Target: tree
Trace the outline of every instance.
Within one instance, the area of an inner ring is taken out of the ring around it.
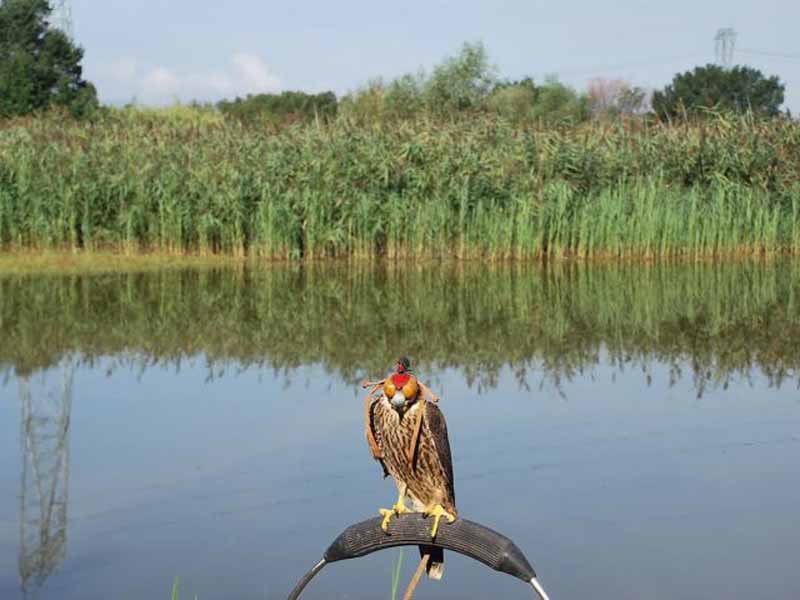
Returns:
[[[235,118],[243,122],[251,122],[265,120],[277,123],[296,121],[308,121],[318,118],[322,120],[329,120],[336,116],[338,105],[337,99],[334,93],[329,91],[317,94],[310,94],[298,91],[285,91],[279,94],[266,94],[248,95],[245,99],[237,98],[232,101],[225,100],[218,102],[217,107],[224,115]]]
[[[618,79],[595,78],[590,80],[587,92],[589,106],[595,118],[611,118],[619,116],[629,116],[643,112],[646,97],[646,93],[642,88],[635,86],[624,80]]]
[[[587,95],[578,93],[572,88],[562,83],[555,76],[547,76],[544,84],[537,87],[533,115],[534,119],[546,125],[554,125],[575,124],[586,120],[590,113]]]
[[[48,22],[51,10],[47,0],[4,0],[0,5],[0,116],[6,117],[25,114],[54,105],[65,106],[75,117],[86,116],[98,106],[96,90],[93,85],[82,78],[82,67],[83,49],[73,44],[63,32],[49,27]]]
[[[633,86],[622,91],[617,100],[617,104],[621,114],[626,115],[644,114],[649,112],[648,103],[648,93],[642,88],[638,86]]]
[[[339,104],[339,114],[349,120],[363,124],[370,124],[382,120],[385,114],[385,104],[386,86],[382,78],[373,78],[360,88],[350,92],[343,96]]]
[[[528,77],[518,81],[504,81],[497,83],[491,95],[487,101],[487,107],[513,123],[523,123],[533,120],[533,111],[537,93],[537,89],[532,79]]]
[[[428,106],[435,112],[448,112],[456,110],[464,110],[477,109],[489,95],[497,82],[496,67],[490,64],[487,51],[482,43],[465,43],[457,56],[447,58],[440,64],[435,66],[433,71],[425,86],[425,93]]]
[[[425,83],[425,73],[421,70],[416,74],[405,74],[391,81],[386,88],[383,100],[388,115],[398,118],[410,118],[420,113],[424,106],[423,90]]]
[[[675,76],[671,84],[654,93],[652,102],[654,111],[660,116],[665,118],[687,113],[700,113],[704,109],[728,110],[740,113],[751,111],[756,114],[767,116],[777,116],[784,99],[784,86],[776,76],[767,77],[758,70],[745,66],[737,66],[731,69],[725,69],[716,65],[709,64]]]

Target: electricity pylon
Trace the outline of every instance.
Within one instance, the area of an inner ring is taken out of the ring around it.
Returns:
[[[50,0],[50,6],[52,10],[50,18],[50,26],[62,30],[71,40],[73,37],[73,28],[71,4],[71,0]]]
[[[69,430],[72,399],[73,365],[67,360],[57,368],[30,375],[18,375],[18,389],[21,406],[21,431],[20,435],[22,466],[21,474],[19,571],[23,593],[27,594],[31,589],[40,587],[66,557],[69,463]]]
[[[715,42],[715,52],[717,62],[727,69],[732,66],[733,56],[737,35],[736,31],[732,28],[720,28],[717,32],[714,38]]]

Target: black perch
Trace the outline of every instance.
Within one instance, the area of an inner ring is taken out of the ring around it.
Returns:
[[[400,546],[433,545],[468,556],[496,570],[513,576],[531,585],[542,600],[549,599],[537,581],[535,571],[521,550],[508,538],[480,524],[461,518],[452,523],[442,520],[435,540],[430,540],[431,521],[418,513],[401,516],[390,521],[388,534],[381,529],[382,517],[377,517],[350,526],[341,533],[326,550],[322,559],[299,581],[290,595],[288,600],[296,600],[310,581],[326,564],[343,560],[362,557],[374,552]]]

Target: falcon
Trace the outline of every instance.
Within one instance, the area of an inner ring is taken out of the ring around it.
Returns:
[[[387,532],[391,518],[410,512],[420,512],[433,518],[431,538],[435,540],[441,517],[452,523],[457,516],[451,455],[444,415],[435,403],[439,399],[413,375],[408,358],[402,357],[397,362],[394,373],[384,380],[362,383],[364,387],[373,386],[365,401],[365,423],[366,435],[373,457],[383,466],[384,476],[392,475],[399,493],[397,501],[391,509],[379,509],[383,517],[382,528]],[[440,579],[443,573],[443,552],[441,548],[430,546],[420,546],[421,555],[430,553],[429,578]],[[407,499],[411,502],[413,510],[408,508]]]

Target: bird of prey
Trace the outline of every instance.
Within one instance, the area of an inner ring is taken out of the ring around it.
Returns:
[[[431,531],[432,539],[436,537],[441,517],[453,522],[457,516],[451,455],[444,415],[435,403],[439,399],[412,374],[409,360],[404,357],[399,359],[394,374],[383,380],[363,383],[364,387],[372,386],[372,393],[365,399],[365,420],[366,436],[374,458],[380,462],[386,475],[391,475],[395,481],[399,494],[397,502],[391,509],[379,509],[384,518],[381,526],[387,531],[391,518],[411,511],[406,504],[406,499],[411,501],[414,511],[434,518]],[[431,553],[428,574],[432,579],[440,579],[443,573],[443,552],[441,548],[430,546],[420,546],[421,554]]]

